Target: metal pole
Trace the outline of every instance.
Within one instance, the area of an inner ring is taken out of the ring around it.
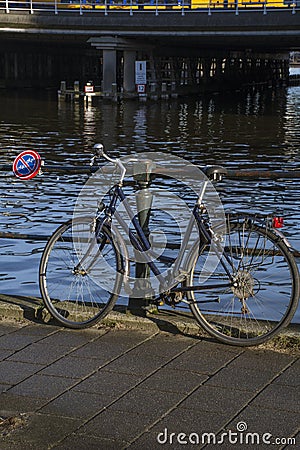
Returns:
[[[153,173],[154,165],[152,161],[148,160],[145,160],[134,163],[133,170],[133,177],[139,188],[139,190],[136,194],[136,200],[139,222],[146,237],[148,238],[150,233],[149,228],[149,222],[153,198],[152,194],[149,187],[153,178]],[[149,306],[152,297],[151,292],[151,285],[149,280],[150,270],[146,263],[136,262],[136,267],[135,274],[136,280],[132,297],[129,298],[128,309],[139,315],[145,315],[146,313],[145,307]]]

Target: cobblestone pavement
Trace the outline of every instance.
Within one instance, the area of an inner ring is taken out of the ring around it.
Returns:
[[[282,353],[265,349],[245,349],[218,344],[208,338],[154,331],[116,330],[105,328],[74,331],[32,322],[15,323],[1,322],[0,327],[0,449],[113,449],[206,448],[242,449],[249,448],[299,448],[299,409],[300,357],[295,354]]]

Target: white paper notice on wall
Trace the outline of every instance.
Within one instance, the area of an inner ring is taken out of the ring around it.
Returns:
[[[138,85],[146,85],[147,83],[146,65],[146,61],[136,61],[135,64],[135,84]]]

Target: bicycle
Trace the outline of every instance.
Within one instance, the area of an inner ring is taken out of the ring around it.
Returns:
[[[118,159],[110,158],[104,151],[102,144],[95,144],[95,157],[103,157],[120,171],[119,179],[109,191],[109,201],[105,205],[101,200],[96,216],[74,218],[61,225],[54,233],[46,245],[40,262],[39,275],[40,289],[45,306],[52,316],[65,326],[72,328],[86,328],[102,320],[114,307],[122,286],[129,294],[130,260],[128,249],[129,244],[142,256],[142,261],[158,281],[161,289],[155,301],[157,305],[166,304],[176,307],[182,303],[186,304],[196,320],[209,334],[223,343],[242,346],[258,345],[273,337],[289,324],[297,308],[300,291],[299,274],[291,246],[277,227],[281,225],[280,219],[260,214],[226,214],[226,229],[212,228],[207,212],[204,199],[208,183],[220,180],[226,175],[226,169],[221,166],[208,166],[202,169],[206,176],[191,216],[176,263],[168,275],[168,281],[154,261],[150,243],[137,218],[126,204],[126,196],[122,188],[126,171],[124,164]],[[209,252],[217,258],[216,268],[205,283],[199,281],[203,275],[203,268]],[[128,228],[117,209],[118,202],[123,202],[132,217],[132,228]],[[184,258],[191,231],[195,223],[197,227],[197,240]],[[128,237],[127,243],[112,220],[112,216],[116,218],[119,225],[126,230]],[[96,279],[106,280],[100,287]]]

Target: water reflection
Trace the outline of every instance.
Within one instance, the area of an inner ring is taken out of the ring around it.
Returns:
[[[300,87],[286,90],[242,93],[227,93],[194,99],[180,99],[171,102],[149,103],[130,102],[117,104],[105,101],[86,107],[81,103],[58,103],[53,94],[10,93],[1,92],[1,107],[0,114],[1,164],[11,163],[18,153],[27,149],[36,149],[47,163],[59,166],[88,164],[94,142],[103,142],[114,156],[153,151],[169,152],[200,165],[220,163],[229,168],[260,168],[293,170],[299,169],[300,115]],[[2,173],[0,178],[1,200],[0,207],[1,231],[48,235],[63,221],[71,216],[76,198],[88,175],[45,171],[43,176],[26,182],[15,179],[9,173]],[[299,234],[299,180],[227,180],[219,188],[227,209],[271,211],[282,208],[287,218],[285,231],[296,248],[300,249]],[[38,262],[43,243],[0,239],[0,270],[1,292],[38,295],[37,278]],[[300,322],[300,312],[296,318]]]

